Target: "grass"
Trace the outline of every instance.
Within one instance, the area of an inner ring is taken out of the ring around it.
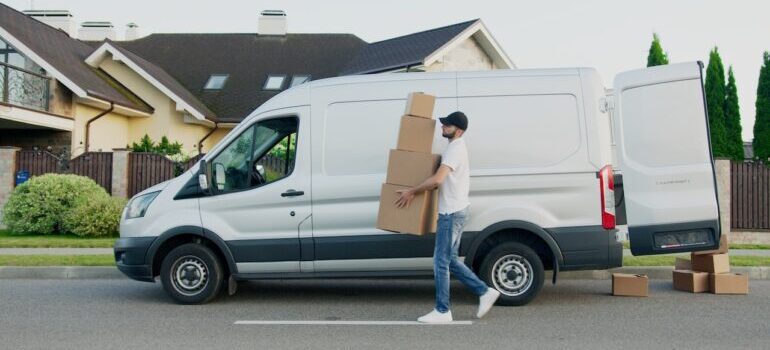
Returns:
[[[115,266],[114,257],[111,255],[0,255],[0,266]]]
[[[17,235],[8,230],[0,230],[0,248],[112,248],[117,237],[95,238],[86,238],[73,235]]]
[[[656,256],[641,256],[637,257],[633,256],[623,256],[623,266],[673,266],[676,257],[690,258],[688,255],[658,255]],[[770,257],[758,256],[730,256],[730,266],[770,266]]]
[[[770,245],[768,244],[729,244],[729,249],[735,249],[758,250],[765,250],[770,249]],[[623,248],[628,249],[630,249],[630,245],[628,241],[626,241],[621,244],[623,244]]]

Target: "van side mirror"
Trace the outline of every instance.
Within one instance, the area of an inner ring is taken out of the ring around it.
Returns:
[[[214,166],[214,173],[215,183],[218,190],[224,190],[225,184],[225,168],[223,164],[219,163],[215,163]]]
[[[205,160],[201,160],[199,169],[198,174],[198,182],[199,188],[205,192],[208,191],[209,187],[207,173],[207,165]]]

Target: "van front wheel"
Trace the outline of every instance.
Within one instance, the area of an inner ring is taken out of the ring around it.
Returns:
[[[544,282],[544,268],[542,262],[536,253],[528,246],[518,242],[504,242],[491,250],[485,257],[480,270],[480,276],[488,285],[501,293],[497,303],[501,305],[512,306],[519,306],[527,304],[538,294]]]
[[[223,272],[220,262],[213,251],[204,245],[193,243],[188,243],[175,248],[166,255],[162,262],[160,272],[160,279],[165,290],[176,302],[183,304],[199,304],[208,302],[217,296],[222,286]]]

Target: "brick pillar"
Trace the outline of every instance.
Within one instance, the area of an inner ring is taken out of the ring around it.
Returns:
[[[14,188],[15,181],[16,161],[16,155],[20,148],[3,146],[0,149],[0,228],[4,228],[6,227],[2,220],[3,214],[3,209],[10,195]]]
[[[729,236],[731,229],[731,223],[730,219],[731,215],[731,163],[730,159],[720,158],[715,159],[718,201],[720,210],[721,232]]]
[[[112,164],[112,195],[124,198],[128,198],[128,181],[129,167],[128,160],[130,151],[126,149],[113,149]]]

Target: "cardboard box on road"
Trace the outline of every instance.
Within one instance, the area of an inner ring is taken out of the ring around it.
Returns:
[[[434,174],[440,163],[441,156],[436,154],[425,153],[397,150],[390,150],[389,159],[387,168],[386,183],[395,185],[408,186],[413,187],[419,185],[426,179]]]
[[[397,149],[401,150],[426,153],[431,153],[435,134],[436,120],[404,115],[401,119],[397,145]]]
[[[612,294],[618,296],[633,296],[644,297],[648,296],[648,277],[645,275],[619,273],[612,273]]]
[[[405,189],[408,187],[389,184],[383,184],[381,190],[380,201],[377,224],[377,228],[380,229],[395,232],[422,235],[436,232],[438,209],[437,211],[438,193],[436,189],[428,192],[423,192],[415,196],[408,207],[404,208],[398,208],[394,203],[398,197],[396,190],[401,189]]]
[[[413,92],[408,95],[406,107],[405,114],[410,115],[417,117],[427,118],[432,119],[435,102],[435,97],[431,95],[426,94],[422,92]]]
[[[692,266],[692,270],[700,272],[707,272],[717,274],[730,272],[729,258],[728,254],[711,254],[709,255],[691,255]]]
[[[709,273],[686,270],[674,270],[672,274],[673,280],[673,285],[674,289],[688,292],[697,293],[706,292],[710,290],[709,285]]]
[[[710,292],[716,294],[748,294],[748,276],[743,274],[733,273],[723,273],[719,274],[710,274]]]
[[[692,252],[692,255],[698,255],[719,254],[724,254],[728,253],[728,248],[729,246],[727,236],[723,233],[720,238],[719,246],[718,249],[705,251]]]

